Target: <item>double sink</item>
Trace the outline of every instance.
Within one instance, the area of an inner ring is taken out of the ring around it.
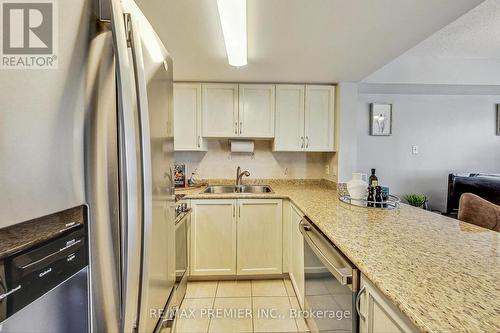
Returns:
[[[210,186],[205,189],[202,193],[209,194],[222,194],[239,193],[256,194],[273,193],[271,187],[266,185],[240,185],[236,186],[232,185],[221,185],[217,186]]]

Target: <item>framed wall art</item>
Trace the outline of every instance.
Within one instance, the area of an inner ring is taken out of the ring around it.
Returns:
[[[375,136],[388,136],[392,134],[392,104],[372,103],[370,107],[370,135]]]

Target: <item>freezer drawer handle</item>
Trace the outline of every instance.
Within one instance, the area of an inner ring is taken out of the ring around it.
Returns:
[[[305,240],[310,246],[313,251],[321,260],[342,285],[348,285],[352,284],[352,273],[346,273],[347,270],[343,268],[339,268],[334,265],[325,253],[324,254],[308,233],[313,231],[312,227],[302,220],[299,226],[300,230],[303,235]],[[328,256],[335,257],[341,257],[333,252],[334,250],[332,249],[332,253]]]
[[[17,287],[13,289],[8,292],[1,295],[0,296],[0,300],[2,300],[8,296],[12,294],[21,289],[21,285],[18,285]]]
[[[67,245],[61,248],[56,252],[54,252],[40,259],[30,263],[21,267],[23,270],[28,268],[34,265],[36,265],[70,248],[82,242],[82,240],[81,239],[77,240],[72,239],[74,240],[69,241],[66,243]]]

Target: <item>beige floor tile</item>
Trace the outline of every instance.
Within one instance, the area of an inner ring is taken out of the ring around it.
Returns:
[[[305,287],[305,295],[309,296],[312,295],[328,295],[329,291],[324,283],[325,279],[323,278],[309,278]]]
[[[214,313],[209,326],[209,332],[217,333],[228,332],[232,333],[247,332],[253,332],[252,313],[252,299],[248,296],[243,298],[216,298],[214,305]]]
[[[252,297],[253,305],[253,314],[254,332],[298,332],[295,319],[291,317],[291,307],[288,296],[284,297]]]
[[[219,281],[216,297],[251,297],[251,281],[247,280],[238,280],[234,281]]]
[[[297,312],[295,316],[295,319],[297,327],[299,332],[310,332],[309,327],[308,327],[306,322],[302,315],[300,315],[300,312]],[[289,298],[292,309],[294,309],[298,311],[300,310],[300,307],[298,301],[295,297],[291,297]]]
[[[174,331],[177,333],[204,333],[208,332],[210,319],[208,315],[208,311],[213,308],[214,298],[202,298],[198,299],[184,299],[178,312]]]
[[[218,282],[216,281],[194,281],[192,282],[188,282],[185,298],[215,298]]]
[[[284,282],[286,290],[288,296],[292,296],[294,297],[296,296],[292,283],[290,279],[284,279]]]
[[[277,279],[275,280],[252,280],[252,296],[256,297],[264,296],[262,297],[271,296],[288,296],[285,287],[284,283],[282,279]]]
[[[326,332],[336,330],[350,330],[352,325],[351,317],[344,318],[343,314],[346,309],[342,309],[331,295],[316,295],[314,296],[308,296],[308,304],[311,309],[315,310],[326,311],[330,311],[335,314],[335,318],[324,317],[326,318],[316,318],[314,321],[317,326],[318,330],[322,332],[324,331]]]

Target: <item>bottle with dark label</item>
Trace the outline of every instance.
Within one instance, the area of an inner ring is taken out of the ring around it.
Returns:
[[[375,170],[373,167],[371,170],[371,176],[369,178],[369,186],[372,187],[378,186],[378,179],[376,175],[375,174]]]
[[[375,188],[370,186],[369,188],[368,186],[368,190],[367,205],[368,207],[372,207],[376,206],[374,204],[375,199],[374,192]]]
[[[382,194],[382,190],[381,186],[376,186],[375,189],[376,194],[375,195],[375,200],[377,203],[376,202],[375,207],[381,208],[382,206],[382,197],[381,192]]]

